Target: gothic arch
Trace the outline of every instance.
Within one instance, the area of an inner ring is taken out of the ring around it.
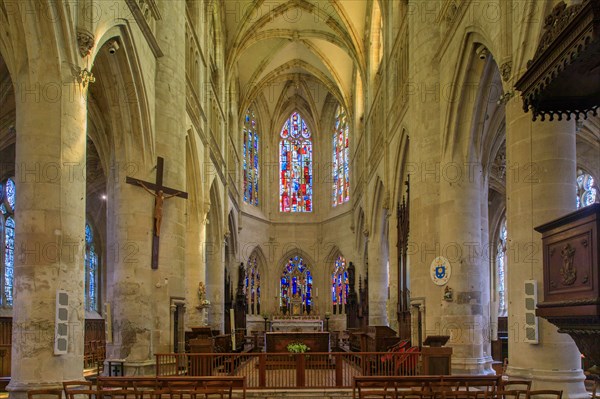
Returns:
[[[155,159],[155,150],[151,117],[152,113],[149,108],[145,84],[136,48],[130,28],[127,24],[121,23],[107,29],[99,39],[91,56],[93,64],[92,71],[98,80],[90,86],[90,96],[94,97],[99,103],[98,107],[108,114],[105,120],[110,131],[109,140],[112,152],[119,154],[122,162],[141,159],[146,163],[153,164]],[[120,50],[113,54],[108,54],[109,43],[116,39],[120,44]]]

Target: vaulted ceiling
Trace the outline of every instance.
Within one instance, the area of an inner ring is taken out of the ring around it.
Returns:
[[[364,38],[370,0],[292,0],[286,2],[248,1],[225,1],[225,7],[227,69],[231,73],[237,68],[241,111],[257,99],[265,104],[270,118],[277,118],[294,108],[309,113],[311,119],[318,120],[326,100],[333,98],[350,109],[353,84],[357,76],[364,76],[366,65]]]

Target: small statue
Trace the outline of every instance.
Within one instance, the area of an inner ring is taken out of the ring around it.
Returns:
[[[200,304],[200,306],[206,306],[210,305],[210,301],[206,298],[206,288],[204,282],[200,281],[198,287],[198,296]]]

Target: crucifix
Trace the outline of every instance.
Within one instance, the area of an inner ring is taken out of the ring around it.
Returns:
[[[178,197],[187,199],[189,195],[185,192],[176,190],[163,185],[163,170],[164,160],[161,156],[157,158],[156,175],[156,183],[147,182],[145,181],[127,176],[126,179],[126,183],[139,186],[155,197],[154,217],[152,251],[152,261],[151,265],[152,269],[158,269],[158,263],[160,230],[162,219],[162,213],[164,200],[174,197]]]

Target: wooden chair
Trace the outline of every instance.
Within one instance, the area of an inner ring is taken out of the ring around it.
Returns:
[[[598,398],[597,393],[598,389],[600,385],[600,379],[595,379],[592,395],[591,399],[595,399]]]
[[[383,399],[393,396],[388,394],[388,383],[385,381],[377,382],[379,381],[358,381],[356,382],[359,398],[359,399],[378,398],[383,398]]]
[[[101,399],[109,398],[114,399],[137,399],[137,393],[132,389],[125,389],[113,388],[115,389],[110,388],[106,389],[107,388],[103,388],[98,391]]]
[[[167,385],[169,394],[171,399],[182,399],[195,398],[197,393],[198,383],[197,381],[168,381]]]
[[[233,381],[204,381],[203,384],[203,392],[206,399],[212,396],[217,396],[221,399],[227,398],[230,399],[232,398]]]
[[[425,387],[425,382],[408,381],[393,381],[393,386],[394,389],[392,398],[399,399],[418,398],[422,398],[422,392]]]
[[[506,390],[500,389],[495,392],[490,392],[488,393],[486,392],[484,397],[487,399],[518,399],[521,395],[521,399],[525,398],[524,397],[524,392],[523,394],[521,390]]]
[[[442,393],[447,392],[458,391],[460,383],[459,382],[443,381],[433,381],[428,383],[428,384],[423,391],[423,397],[434,399],[442,398]]]
[[[485,379],[480,379],[472,378],[464,382],[465,388],[466,386],[466,391],[473,391],[473,388],[479,389],[484,391],[482,392],[495,392],[497,387],[497,381],[493,380]]]
[[[500,387],[504,390],[518,390],[524,393],[530,390],[532,382],[527,380],[508,380],[506,381],[502,381]]]
[[[539,395],[543,395],[545,397],[552,395],[556,397],[556,399],[562,399],[562,395],[563,391],[561,390],[531,390],[526,393],[526,399],[534,398]]]
[[[437,395],[438,398],[447,399],[483,399],[486,392],[464,391],[457,390],[455,391],[444,391]]]
[[[31,390],[27,392],[28,399],[62,399],[63,389],[41,389]]]
[[[152,393],[158,389],[156,380],[149,380],[147,381],[133,381],[133,386],[134,390],[137,394],[137,399],[149,399],[153,397]]]
[[[93,383],[88,381],[63,381],[63,388],[65,395],[66,399],[78,399],[82,397],[82,395],[87,397],[87,399],[94,399],[98,398],[98,390],[93,387]]]

